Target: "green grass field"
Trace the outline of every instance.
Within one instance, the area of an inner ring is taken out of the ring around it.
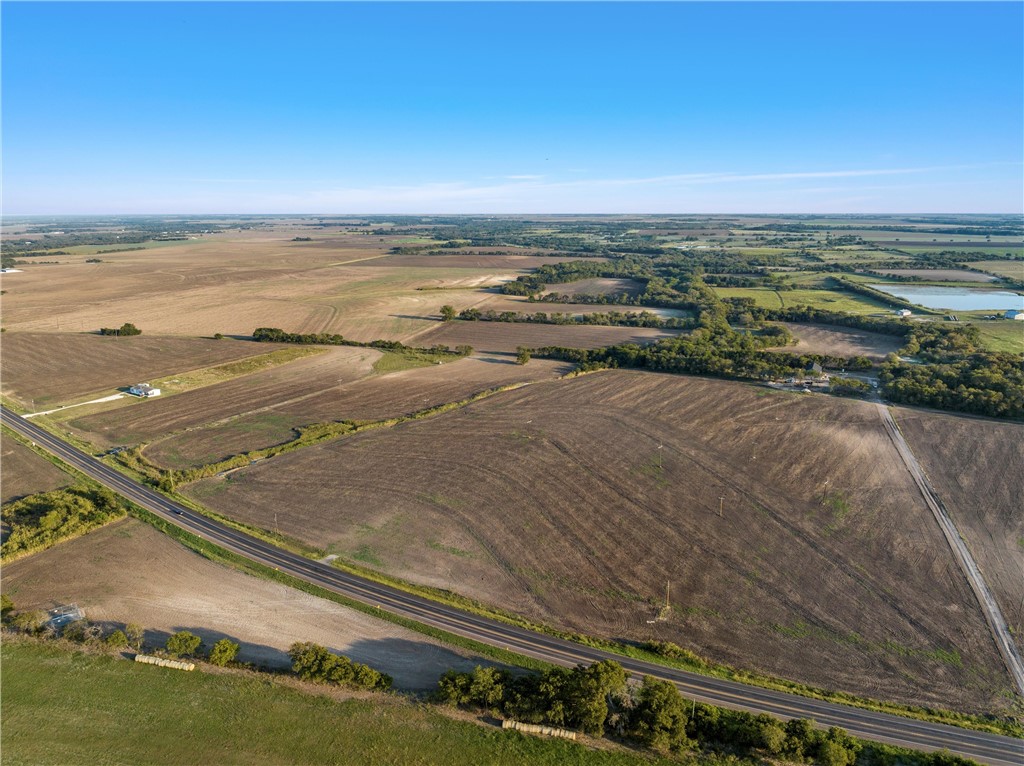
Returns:
[[[891,311],[891,307],[862,296],[849,293],[824,289],[801,288],[785,291],[776,291],[769,288],[715,288],[716,293],[723,298],[738,297],[753,298],[757,306],[774,309],[785,308],[801,305],[808,305],[818,309],[855,314],[870,314]]]
[[[978,321],[974,323],[979,329],[984,347],[988,350],[992,351],[1016,353],[1024,353],[1024,322],[1004,320],[996,321]]]
[[[339,701],[274,682],[271,678],[237,674],[213,675],[198,670],[190,673],[143,665],[107,656],[94,656],[51,645],[5,641],[0,652],[4,670],[2,746],[4,766],[60,764],[243,764],[247,766],[294,764],[362,764],[408,766],[416,764],[593,764],[605,766],[676,763],[619,750],[600,751],[562,740],[536,738],[452,719],[434,709],[393,696]],[[689,759],[690,763],[718,763],[714,758]]]

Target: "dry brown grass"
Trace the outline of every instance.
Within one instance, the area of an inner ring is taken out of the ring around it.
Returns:
[[[1024,493],[1024,426],[982,419],[897,408],[894,414],[900,427],[938,495],[956,523],[1015,634],[1018,644],[1024,648],[1024,513],[1021,506]]]
[[[105,337],[92,334],[65,334],[9,332],[2,335],[2,365],[3,393],[26,405],[39,409],[62,402],[110,393],[118,388],[154,378],[266,353],[267,349],[257,344],[226,339],[218,341],[196,338],[155,337],[147,335],[128,337]]]
[[[827,354],[846,357],[863,356],[876,361],[882,360],[890,353],[894,353],[904,344],[901,338],[858,329],[845,327],[783,322],[798,342],[794,345],[774,348],[770,350],[791,352],[795,354]]]
[[[413,581],[453,590],[564,628],[617,638],[671,640],[718,660],[814,684],[890,700],[976,710],[998,706],[998,694],[1010,685],[978,607],[925,505],[882,428],[876,408],[867,403],[785,394],[728,382],[630,372],[607,372],[503,393],[446,415],[295,452],[189,489],[196,499],[239,520],[280,531]],[[653,623],[669,582],[674,606],[668,621]]]
[[[70,485],[73,481],[72,477],[24,445],[5,434],[0,434],[0,485],[2,485],[2,502],[6,503],[35,493],[48,491]]]
[[[553,284],[545,285],[544,293],[553,293],[572,295],[597,295],[625,293],[632,296],[640,295],[644,287],[636,280],[620,278],[594,278],[569,283]]]

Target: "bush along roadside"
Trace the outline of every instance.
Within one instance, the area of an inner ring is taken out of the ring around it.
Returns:
[[[975,763],[945,751],[927,753],[859,740],[836,726],[822,731],[809,719],[794,719],[784,722],[770,715],[735,711],[686,700],[671,683],[646,676],[639,685],[630,685],[623,667],[611,660],[568,669],[556,668],[539,673],[515,676],[501,669],[479,667],[468,673],[447,671],[438,682],[437,701],[525,722],[581,731],[592,736],[624,739],[666,755],[698,750],[756,759],[767,759],[824,766],[964,766]]]

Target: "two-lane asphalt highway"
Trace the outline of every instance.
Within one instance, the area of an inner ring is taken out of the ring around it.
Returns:
[[[1021,766],[1024,762],[1024,740],[888,715],[728,681],[644,662],[495,621],[367,580],[292,553],[208,519],[139,484],[5,408],[0,408],[3,423],[90,477],[164,519],[234,553],[365,604],[470,639],[565,667],[607,659],[615,660],[633,675],[650,675],[673,682],[688,697],[724,707],[767,713],[784,718],[807,717],[824,726],[840,726],[857,737],[926,750],[945,749],[993,766]],[[297,492],[302,488],[297,478]]]

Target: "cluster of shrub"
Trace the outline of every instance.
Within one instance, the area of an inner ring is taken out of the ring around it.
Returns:
[[[110,336],[131,336],[140,335],[141,331],[134,324],[126,322],[119,328],[108,328],[104,327],[99,330],[99,335]]]
[[[748,756],[765,756],[798,763],[812,761],[823,766],[967,766],[972,762],[946,753],[921,753],[857,740],[838,727],[818,730],[809,719],[794,719],[784,723],[769,715],[729,710],[685,700],[673,684],[647,676],[639,686],[629,686],[624,669],[615,661],[605,661],[569,669],[558,668],[517,676],[501,669],[478,667],[472,672],[447,671],[439,680],[437,698],[449,704],[491,712],[520,721],[578,730],[594,736],[612,735],[664,753],[700,748]]]
[[[393,678],[366,665],[354,662],[346,656],[333,654],[323,646],[308,642],[296,642],[290,648],[288,654],[292,661],[292,669],[302,680],[372,690],[385,690],[391,688]]]
[[[32,495],[5,505],[0,512],[6,531],[1,549],[4,560],[48,547],[61,540],[72,537],[125,515],[127,510],[114,493],[103,487],[76,486]]]
[[[373,348],[385,351],[439,355],[463,357],[472,354],[472,346],[461,345],[452,349],[445,345],[436,345],[430,348],[410,347],[397,341],[379,340],[362,342],[346,339],[341,334],[319,333],[302,334],[298,333],[288,333],[278,328],[262,328],[254,329],[252,337],[256,342],[269,342],[322,345],[336,345]]]

